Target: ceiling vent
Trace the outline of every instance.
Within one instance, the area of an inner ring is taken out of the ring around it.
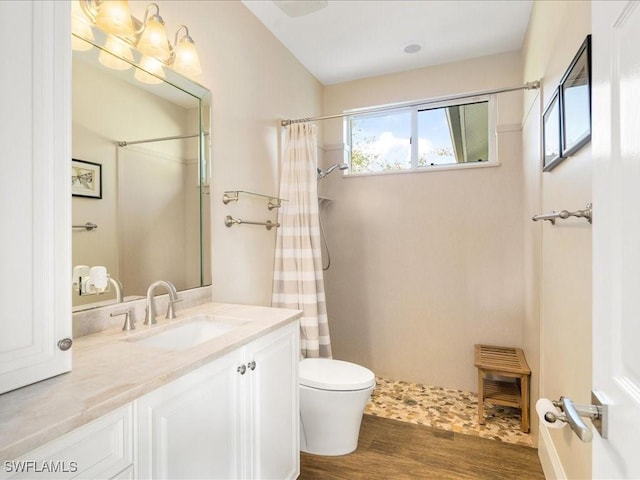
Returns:
[[[305,1],[293,0],[273,0],[274,4],[290,17],[299,17],[307,15],[319,10],[326,8],[328,5],[328,0],[309,0]]]

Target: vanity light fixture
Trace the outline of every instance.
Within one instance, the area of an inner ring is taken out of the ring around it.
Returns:
[[[152,3],[147,6],[141,29],[138,30],[139,38],[137,42],[138,49],[144,54],[162,61],[167,61],[170,57],[169,44],[163,19],[159,14],[159,8],[156,3]],[[151,8],[156,10],[156,14],[149,15]]]
[[[173,57],[173,66],[175,70],[188,76],[196,76],[202,73],[201,67],[195,44],[189,33],[188,27],[185,25],[180,25],[177,30],[175,35]],[[178,41],[178,36],[181,29],[185,29],[185,33]]]
[[[95,24],[107,33],[123,37],[130,37],[135,33],[127,0],[106,0],[99,2],[94,2],[99,5],[94,18]]]
[[[98,59],[101,64],[109,68],[117,70],[126,70],[132,67],[133,58],[130,46],[122,40],[120,38],[109,35],[106,41],[105,48],[107,51],[101,49]]]
[[[161,62],[152,57],[147,56],[143,56],[140,62],[141,69],[135,69],[134,78],[143,83],[150,84],[157,84],[162,83],[162,78],[164,78],[164,70]]]
[[[84,16],[107,33],[126,41],[129,45],[134,46],[143,54],[143,58],[148,57],[156,59],[164,65],[172,67],[176,72],[189,76],[199,75],[202,71],[195,44],[186,25],[180,25],[176,32],[173,47],[168,39],[164,21],[160,15],[160,8],[155,2],[147,5],[143,22],[130,15],[128,0],[77,0]],[[89,38],[90,34],[85,34],[78,28],[73,31],[84,38]],[[112,52],[129,60],[129,56],[124,56],[119,52]],[[105,45],[106,50],[110,50],[109,46]],[[184,34],[179,36],[183,28]],[[144,83],[153,83],[153,81],[148,81]]]
[[[93,42],[94,38],[90,25],[86,22],[86,18],[82,14],[79,2],[72,2],[72,32]],[[72,49],[78,51],[86,51],[91,49],[92,47],[91,43],[83,41],[74,35],[72,35]]]

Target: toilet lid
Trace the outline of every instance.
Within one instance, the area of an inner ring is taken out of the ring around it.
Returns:
[[[299,365],[299,381],[300,385],[321,389],[339,391],[359,390],[369,388],[375,384],[375,377],[373,372],[366,368],[349,362],[323,358],[313,358],[311,359],[303,359]]]

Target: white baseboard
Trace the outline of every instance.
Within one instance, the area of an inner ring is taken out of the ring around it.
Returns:
[[[551,437],[546,426],[540,423],[539,428],[539,437],[538,454],[545,477],[548,480],[567,480],[567,477],[565,473]]]

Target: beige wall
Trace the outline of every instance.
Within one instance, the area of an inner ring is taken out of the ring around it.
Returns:
[[[475,343],[517,346],[523,345],[523,262],[521,136],[522,94],[518,92],[498,95],[498,167],[342,178],[336,173],[324,179],[320,190],[333,200],[322,212],[333,265],[325,277],[329,318],[335,357],[367,365],[378,375],[476,392],[476,371],[473,364],[473,347]],[[325,87],[324,114],[336,113],[347,109],[442,96],[519,84],[521,80],[520,54],[511,53]],[[325,122],[325,165],[342,161],[342,121]]]
[[[276,218],[276,212],[267,210],[266,202],[244,197],[236,204],[223,205],[221,200],[224,190],[250,190],[267,194],[276,194],[278,189],[278,169],[281,129],[278,122],[282,118],[307,116],[321,113],[322,86],[239,1],[160,1],[159,6],[169,32],[174,32],[180,23],[187,24],[198,48],[204,73],[197,80],[212,90],[212,179],[211,198],[213,225],[213,283],[214,299],[218,301],[270,305],[275,241],[275,231],[245,225],[228,228],[223,225],[224,216],[231,214],[244,219],[263,221]],[[142,18],[145,4],[131,3],[132,15]]]
[[[533,359],[540,359],[539,396],[555,399],[564,395],[579,403],[589,403],[591,384],[591,227],[587,222],[573,219],[559,222],[554,227],[548,223],[525,222],[526,311],[527,355]],[[525,96],[523,126],[526,217],[542,211],[582,209],[591,199],[591,150],[589,144],[548,173],[541,173],[540,146],[540,117],[560,79],[590,29],[590,2],[572,1],[535,1],[523,53],[524,63],[524,79],[542,78],[542,91]],[[556,453],[567,478],[591,478],[591,444],[582,443],[568,428],[549,431],[550,437],[541,434],[540,440],[551,439],[552,445],[545,445],[540,452],[549,450]],[[535,340],[538,327],[540,331],[540,345]],[[557,474],[544,470],[550,479]],[[535,324],[539,313],[540,325]]]

